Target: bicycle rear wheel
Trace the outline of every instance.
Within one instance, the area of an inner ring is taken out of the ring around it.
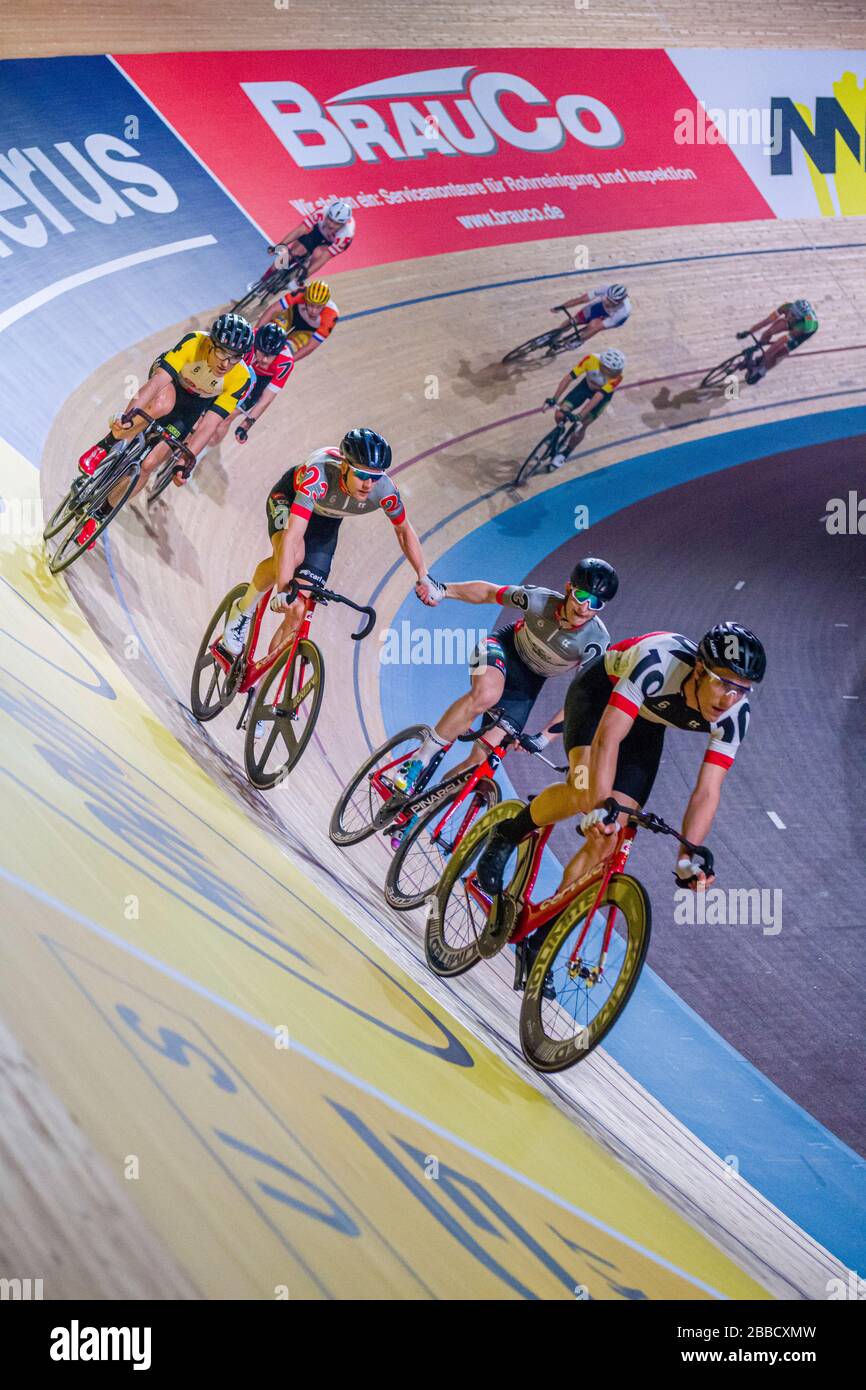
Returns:
[[[79,492],[77,500],[72,500],[73,485],[67,497],[49,521],[50,539],[66,531],[48,560],[49,572],[56,576],[71,566],[102,534],[123,507],[133,492],[141,472],[140,454],[135,454],[130,458],[125,456],[109,469],[104,462],[102,475],[94,478]],[[78,546],[77,536],[85,522],[105,503],[111,490],[125,484],[122,496],[103,516],[96,516],[97,526],[86,545]],[[58,516],[62,509],[63,517]]]
[[[228,675],[214,659],[210,651],[211,645],[223,631],[230,609],[247,591],[247,584],[239,584],[225,596],[213,615],[197,652],[191,683],[190,696],[190,710],[199,722],[207,722],[220,713],[230,702],[236,692],[237,682],[228,680]]]
[[[373,752],[357,771],[341,793],[331,817],[329,832],[331,840],[342,847],[361,842],[377,832],[372,818],[383,803],[383,796],[374,783],[374,775],[383,768],[382,783],[386,793],[391,790],[394,776],[401,763],[411,758],[429,731],[426,725],[411,726],[395,735]]]
[[[400,844],[389,867],[384,887],[386,901],[397,910],[410,910],[419,906],[434,891],[451,853],[479,816],[499,802],[502,793],[494,780],[485,777],[480,779],[471,793],[457,804],[462,788],[458,788],[450,795],[431,807],[403,832]],[[443,820],[439,834],[432,838]]]
[[[518,487],[527,482],[546,464],[555,456],[562,432],[561,426],[557,425],[545,436],[536,445],[524,461],[514,479],[512,486]]]
[[[446,864],[440,880],[430,898],[425,933],[425,956],[432,971],[440,977],[451,978],[466,972],[481,959],[478,943],[487,922],[490,903],[476,886],[471,871],[484,850],[496,824],[517,814],[526,804],[515,799],[499,803],[481,817],[461,840]]]
[[[614,874],[597,911],[593,912],[579,955],[572,960],[581,933],[596,900],[599,884],[590,884],[554,922],[538,952],[526,983],[520,1015],[520,1041],[525,1058],[538,1072],[549,1073],[562,1071],[582,1060],[605,1037],[626,1007],[643,968],[651,932],[651,906],[643,886],[631,876]],[[612,933],[605,961],[601,959],[603,937],[612,914]],[[543,991],[549,974],[548,991],[552,980],[555,998],[545,997]]]
[[[259,789],[271,789],[285,778],[298,763],[312,736],[320,710],[324,685],[324,662],[321,652],[312,641],[303,638],[292,655],[291,650],[278,660],[260,683],[254,704],[248,716],[244,750],[245,767],[250,781]],[[279,699],[274,698],[283,673],[291,657],[291,662]],[[256,737],[257,724],[265,726],[261,738]]]
[[[702,389],[714,387],[723,384],[728,377],[743,368],[746,364],[747,353],[739,352],[709,371],[702,380],[700,385]]]
[[[571,327],[564,325],[535,336],[506,353],[501,360],[504,365],[523,360],[537,352],[552,356],[556,352],[561,350],[574,340]]]

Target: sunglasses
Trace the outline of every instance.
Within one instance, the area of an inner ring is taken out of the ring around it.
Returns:
[[[753,687],[749,685],[743,685],[737,682],[721,677],[704,666],[705,673],[712,684],[723,689],[725,693],[735,692],[739,698],[748,695],[753,694]]]
[[[384,476],[382,472],[372,472],[358,469],[352,465],[347,463],[346,466],[353,474],[357,478],[361,481],[375,481]]]
[[[588,603],[593,611],[597,612],[604,608],[606,602],[597,596],[581,589],[572,589],[572,596],[577,603]]]

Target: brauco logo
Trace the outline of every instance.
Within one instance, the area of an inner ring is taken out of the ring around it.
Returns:
[[[305,169],[342,168],[360,160],[371,164],[389,160],[425,159],[431,153],[442,155],[491,155],[504,143],[523,151],[549,153],[562,148],[570,137],[584,145],[608,150],[624,143],[624,131],[614,112],[595,96],[571,94],[550,98],[527,79],[511,73],[482,71],[471,65],[419,71],[371,82],[341,92],[322,101],[297,81],[243,82],[242,88],[298,165]]]

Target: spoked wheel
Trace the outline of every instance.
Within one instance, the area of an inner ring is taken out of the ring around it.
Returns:
[[[490,904],[475,882],[472,871],[484,850],[496,824],[517,814],[524,806],[523,801],[507,800],[494,807],[480,818],[462,839],[447,862],[438,884],[430,897],[425,933],[425,956],[430,967],[439,977],[453,977],[468,971],[482,958],[478,944],[487,922]],[[510,863],[517,863],[518,850]],[[511,876],[507,871],[504,882]]]
[[[324,684],[324,662],[321,652],[313,642],[305,639],[299,642],[283,683],[283,676],[291,656],[291,650],[278,660],[262,681],[247,722],[244,752],[247,775],[254,786],[269,790],[285,778],[301,758],[313,733],[320,709]]]
[[[52,538],[65,528],[73,517],[79,515],[84,516],[82,509],[81,497],[85,489],[90,487],[91,480],[87,479],[83,474],[75,478],[69,490],[50,517],[43,531],[43,539],[47,541]]]
[[[512,486],[517,487],[527,482],[554,457],[562,432],[560,426],[555,426],[534,448],[527,457],[516,475]]]
[[[247,591],[247,585],[240,584],[227,594],[213,615],[197,653],[191,682],[190,699],[190,708],[195,718],[201,722],[211,720],[228,705],[236,692],[239,683],[235,676],[235,667],[228,673],[215,661],[210,651],[211,645],[223,632],[228,615],[233,606]]]
[[[329,829],[330,840],[342,847],[358,843],[376,833],[373,817],[383,803],[383,796],[372,780],[377,771],[381,771],[382,785],[389,792],[401,764],[410,759],[430,729],[424,725],[410,727],[395,735],[372,753],[343,790],[332,814]]]
[[[91,478],[74,499],[75,484],[50,519],[44,534],[49,538],[60,535],[65,531],[48,561],[49,570],[54,576],[65,570],[87,551],[109,525],[131,496],[141,472],[140,454],[117,462],[110,468],[107,460],[101,465],[102,477]],[[85,523],[118,485],[124,487],[120,499],[104,516],[97,518],[97,527],[85,546],[79,546],[76,538]]]
[[[249,309],[263,301],[271,295],[280,294],[280,288],[277,282],[277,276],[273,275],[266,278],[261,278],[248,290],[247,294],[232,305],[230,312],[245,315]]]
[[[552,356],[579,341],[570,326],[565,325],[534,337],[508,352],[502,359],[502,363],[506,364],[524,360],[536,353],[542,353],[548,356]]]
[[[746,353],[740,352],[729,358],[707,373],[701,382],[701,388],[709,388],[722,385],[728,377],[734,374],[746,365]]]
[[[155,471],[152,477],[151,482],[146,494],[146,504],[149,509],[171,484],[178,464],[175,459],[171,457],[162,463]]]
[[[613,875],[602,902],[587,925],[587,914],[593,909],[599,886],[593,883],[555,920],[538,952],[525,986],[520,1018],[520,1041],[526,1059],[539,1072],[559,1072],[581,1061],[608,1033],[626,1006],[643,968],[650,937],[652,908],[642,884],[628,875]],[[606,960],[601,959],[604,936],[610,921],[612,929]],[[584,926],[587,932],[577,954],[577,944]],[[548,976],[548,997],[543,993]]]
[[[456,805],[460,788],[441,802],[431,807],[402,831],[399,846],[389,867],[384,886],[384,894],[389,905],[399,910],[409,910],[420,906],[435,889],[450,855],[479,816],[498,803],[501,793],[497,784],[489,778],[482,778],[468,797]]]

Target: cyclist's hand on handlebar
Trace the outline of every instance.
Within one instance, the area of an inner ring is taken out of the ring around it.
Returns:
[[[550,736],[543,731],[536,734],[522,735],[520,739],[521,746],[527,751],[531,753],[539,753],[550,743]]]
[[[605,824],[605,819],[608,814],[608,807],[602,805],[583,815],[580,821],[579,827],[582,834],[587,837],[592,833],[604,835],[612,835],[617,829],[616,819],[610,824]]]
[[[738,331],[735,336],[739,340],[744,339],[750,336],[749,331]]]
[[[695,891],[703,891],[715,880],[715,875],[706,876],[701,859],[697,856],[691,856],[684,854],[677,859],[674,874],[680,886]]]
[[[248,441],[249,431],[253,422],[248,416],[235,428],[235,437],[239,442],[244,443]]]
[[[438,582],[430,575],[425,573],[418,581],[415,586],[415,594],[425,606],[437,606],[446,596],[446,586]]]
[[[269,606],[271,610],[276,613],[286,613],[294,601],[294,597],[284,591],[277,591],[271,598]]]
[[[139,432],[144,427],[144,423],[137,413],[131,412],[131,417],[128,421],[119,415],[112,416],[109,420],[110,431],[114,438],[119,440],[126,439]]]
[[[546,398],[541,409],[546,410],[555,407],[557,404],[556,398]]]
[[[550,312],[555,313],[564,311],[564,305],[558,305],[551,308]]]

